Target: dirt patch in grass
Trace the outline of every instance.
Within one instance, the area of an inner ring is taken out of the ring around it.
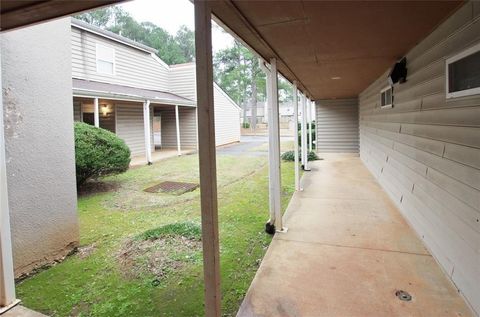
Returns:
[[[200,235],[200,227],[196,224],[188,222],[184,223],[176,223],[149,230],[135,237],[127,239],[122,245],[117,255],[119,267],[123,276],[128,279],[134,279],[139,278],[143,275],[150,275],[154,277],[153,283],[159,283],[168,273],[180,270],[188,264],[197,261],[200,257],[201,246]]]
[[[96,249],[96,247],[95,243],[90,245],[79,247],[77,251],[77,256],[81,259],[85,259],[89,257]]]
[[[83,197],[101,193],[105,193],[117,191],[120,186],[120,182],[116,181],[106,181],[102,179],[103,180],[92,180],[88,181],[81,186],[77,191],[79,197]]]
[[[160,192],[167,193],[175,195],[179,195],[183,194],[187,192],[191,192],[199,187],[199,184],[193,183],[183,182],[165,181],[160,183],[149,187],[143,190],[146,192],[151,193],[156,193]]]

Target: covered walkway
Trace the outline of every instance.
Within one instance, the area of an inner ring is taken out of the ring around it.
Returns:
[[[332,155],[312,164],[312,171],[304,174],[302,181],[303,191],[295,193],[284,217],[285,226],[289,229],[287,233],[277,233],[274,238],[239,311],[238,316],[309,316],[471,316],[471,312],[454,287],[395,206],[357,156]],[[412,297],[411,301],[402,301],[395,295],[398,290],[407,291]]]

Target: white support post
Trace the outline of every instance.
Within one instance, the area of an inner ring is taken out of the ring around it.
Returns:
[[[99,127],[99,102],[98,98],[94,98],[94,125],[95,127]]]
[[[308,109],[309,133],[309,139],[308,137],[309,143],[309,151],[311,152],[313,148],[312,131],[312,102],[309,98],[308,103]]]
[[[145,152],[146,160],[148,165],[152,164],[152,157],[151,136],[151,132],[150,121],[151,123],[150,114],[150,102],[151,101],[147,100],[143,103],[143,108],[144,128],[145,148]]]
[[[180,156],[182,155],[181,150],[180,132],[179,113],[179,107],[177,104],[175,107],[176,131],[177,147],[177,155]]]
[[[2,97],[0,94],[0,314],[7,310],[12,306],[18,303],[16,299],[15,290],[12,248],[10,227],[8,199],[6,166],[5,151],[4,126],[3,105]],[[0,75],[1,73],[1,65],[0,67]]]
[[[200,189],[202,229],[203,261],[205,296],[204,303],[206,317],[221,317],[220,267],[217,188],[216,165],[215,130],[214,117],[213,76],[212,58],[211,9],[208,1],[194,0],[195,24],[196,75],[198,123]]]
[[[295,81],[293,84],[293,90],[294,112],[294,117],[293,115],[294,127],[293,137],[294,143],[294,159],[295,179],[295,190],[298,191],[300,190],[300,182],[299,159],[299,155],[298,132],[298,93],[297,84]]]
[[[303,114],[302,117],[302,121],[303,125],[302,136],[303,141],[302,144],[302,148],[303,168],[305,171],[309,171],[308,154],[307,130],[307,116],[308,116],[306,107],[307,97],[306,95],[303,96],[302,109]]]
[[[279,112],[278,97],[278,77],[276,59],[272,58],[270,61],[271,70],[268,70],[261,61],[262,68],[267,75],[267,93],[268,115],[269,119],[268,123],[269,137],[269,196],[270,218],[267,224],[266,231],[273,234],[275,228],[275,232],[285,232],[288,230],[283,227],[281,209],[281,193],[280,148]]]

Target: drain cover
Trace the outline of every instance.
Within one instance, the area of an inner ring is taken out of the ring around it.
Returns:
[[[397,297],[399,299],[403,301],[411,301],[412,297],[408,292],[401,290],[397,290],[395,294]]]
[[[145,192],[153,193],[157,193],[160,192],[179,195],[195,190],[199,185],[194,183],[178,182],[168,181],[166,181],[144,189]]]

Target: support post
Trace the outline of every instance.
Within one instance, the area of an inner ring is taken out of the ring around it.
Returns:
[[[5,150],[4,127],[3,102],[3,98],[0,94],[0,314],[7,310],[13,305],[17,303],[15,292],[14,275],[10,225],[8,200],[7,181]],[[0,67],[0,75],[1,73],[1,65]]]
[[[309,151],[311,152],[313,148],[312,131],[312,102],[309,98],[308,103],[308,109],[309,133],[309,139],[308,137],[309,143]]]
[[[304,170],[307,171],[309,170],[308,163],[308,153],[307,146],[308,148],[307,139],[307,120],[306,99],[307,99],[306,95],[303,95],[302,98],[302,139],[301,143],[302,159],[302,165]]]
[[[151,101],[147,100],[143,103],[143,109],[144,127],[145,149],[146,160],[148,165],[152,165],[152,157],[151,136],[151,132],[150,121],[151,123],[150,114],[150,102]]]
[[[298,191],[300,190],[300,182],[299,159],[299,155],[298,132],[298,93],[297,84],[295,81],[293,84],[293,91],[294,113],[294,130],[293,134],[294,144],[294,158],[295,180],[295,190]]]
[[[180,156],[181,156],[181,150],[180,133],[179,114],[179,109],[178,105],[175,105],[175,112],[176,126],[176,130],[177,148],[177,155]]]
[[[95,127],[99,127],[99,102],[98,98],[94,98],[94,125]]]
[[[267,93],[268,115],[269,119],[268,123],[269,147],[269,196],[270,218],[266,226],[266,231],[271,234],[275,232],[285,232],[287,229],[283,227],[281,211],[281,188],[280,165],[280,142],[279,119],[278,90],[278,77],[276,59],[272,58],[270,61],[270,70],[267,69],[261,61],[262,68],[267,75]]]
[[[203,255],[203,262],[205,289],[205,317],[221,317],[220,296],[220,265],[218,223],[218,212],[216,166],[215,128],[214,119],[213,74],[212,60],[211,9],[208,1],[194,0],[195,24],[196,75],[198,123],[200,187]]]

